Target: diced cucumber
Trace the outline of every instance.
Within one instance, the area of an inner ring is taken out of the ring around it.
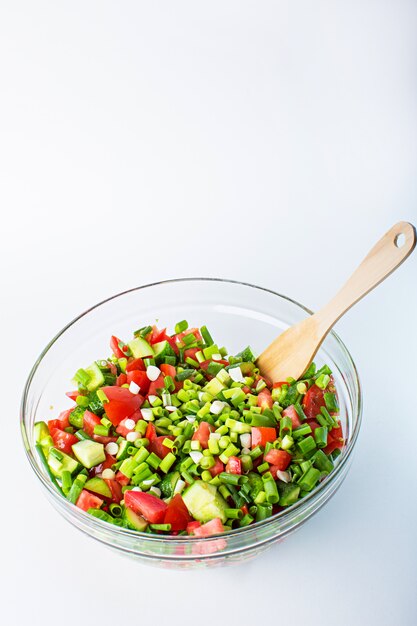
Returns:
[[[47,459],[48,464],[53,474],[57,477],[62,478],[62,471],[68,471],[72,474],[79,466],[76,460],[71,457],[60,450],[63,459],[59,461],[55,456],[49,453]]]
[[[47,456],[51,448],[54,447],[54,443],[52,438],[49,434],[48,436],[41,440],[40,444],[45,455],[46,456]]]
[[[35,440],[37,444],[41,444],[42,440],[49,436],[49,431],[48,427],[46,423],[42,421],[35,423],[34,428]]]
[[[260,492],[263,491],[264,487],[263,481],[261,476],[257,472],[250,471],[248,475],[249,482],[250,488],[250,494],[253,500],[257,497]]]
[[[256,366],[252,363],[248,362],[243,362],[238,364],[240,367],[243,376],[251,376]],[[234,368],[237,365],[233,365]]]
[[[90,378],[89,383],[88,381],[87,386],[88,391],[93,391],[102,385],[103,385],[105,379],[104,378],[103,374],[97,364],[97,363],[93,362],[89,367],[85,368],[85,371],[89,374]]]
[[[111,490],[103,479],[98,477],[94,477],[88,480],[87,480],[84,486],[88,490],[101,495],[110,499],[112,496]]]
[[[164,477],[159,485],[162,493],[165,498],[169,498],[173,496],[175,488],[177,482],[180,477],[180,473],[178,471],[174,471],[169,473]]]
[[[128,343],[128,346],[130,349],[134,358],[138,358],[149,357],[154,355],[154,351],[150,344],[144,339],[139,336]]]
[[[225,511],[228,507],[227,503],[217,490],[214,485],[201,481],[195,481],[182,494],[184,503],[192,516],[197,520],[204,523],[219,517],[224,524],[227,518]]]
[[[72,450],[79,461],[83,466],[89,469],[105,461],[104,444],[87,439],[78,442],[72,446]]]
[[[119,445],[119,449],[116,455],[116,459],[119,461],[123,461],[128,455],[127,451],[129,447],[131,444],[126,439],[122,439],[122,441],[117,445]]]
[[[251,363],[255,362],[256,358],[250,346],[247,346],[244,350],[237,354],[236,357],[241,359],[244,362],[251,362]]]
[[[78,429],[83,428],[83,421],[85,410],[85,408],[80,406],[76,406],[71,412],[69,416],[69,421],[71,425]]]
[[[146,530],[148,523],[144,518],[137,514],[129,508],[125,508],[124,516],[124,520],[126,521],[128,527],[135,530],[142,532]]]
[[[157,365],[163,362],[166,357],[176,357],[175,353],[168,341],[164,340],[164,341],[153,344],[154,355],[155,361]]]
[[[285,483],[281,481],[277,481],[277,486],[280,498],[279,501],[280,506],[289,506],[295,503],[299,497],[300,491],[300,487],[293,483]]]

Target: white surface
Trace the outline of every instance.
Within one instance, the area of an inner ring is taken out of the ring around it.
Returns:
[[[416,4],[410,1],[348,2],[15,2],[0,7],[0,148],[2,385],[3,480],[0,609],[8,623],[42,625],[141,623],[245,623],[256,616],[256,623],[365,625],[416,625],[416,453],[417,421],[415,411],[417,293],[416,288],[417,254],[337,325],[356,362],[364,388],[364,420],[351,473],[333,500],[293,538],[245,567],[185,574],[146,568],[111,553],[66,524],[45,500],[24,456],[17,424],[21,391],[30,366],[47,341],[77,313],[113,293],[154,280],[178,276],[211,275],[245,280],[278,290],[316,309],[328,299],[379,236],[400,218],[416,222]]]

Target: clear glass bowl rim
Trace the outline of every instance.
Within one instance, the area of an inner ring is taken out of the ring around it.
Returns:
[[[27,400],[32,380],[43,358],[51,348],[67,330],[88,314],[106,303],[133,292],[148,288],[168,284],[203,281],[238,285],[266,292],[292,303],[311,316],[313,311],[291,298],[270,289],[242,281],[212,277],[184,277],[164,280],[146,284],[123,291],[107,298],[92,306],[76,317],[59,331],[47,345],[36,360],[29,374],[24,387],[21,403],[20,416],[21,431],[27,457],[32,468],[38,478],[51,495],[69,508],[76,517],[81,516],[84,521],[87,515],[90,525],[100,530],[103,526],[114,534],[128,536],[134,539],[140,537],[155,543],[171,541],[188,542],[202,542],[225,536],[221,534],[213,535],[204,538],[200,537],[179,535],[160,535],[135,531],[121,527],[113,526],[86,513],[62,497],[40,470],[36,461],[34,451],[29,442],[26,431],[25,418]],[[265,527],[280,518],[290,517],[294,511],[302,511],[316,497],[336,478],[348,461],[355,445],[360,430],[362,415],[362,390],[356,366],[345,344],[333,330],[329,334],[335,339],[345,356],[354,374],[354,383],[357,394],[357,407],[352,406],[353,414],[356,419],[348,444],[345,448],[339,462],[326,480],[321,482],[315,489],[300,501],[267,519],[253,523],[248,526],[227,531],[227,537],[241,535],[258,528]]]

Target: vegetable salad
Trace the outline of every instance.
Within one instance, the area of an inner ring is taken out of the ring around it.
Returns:
[[[331,371],[327,365],[318,370],[313,363],[300,380],[271,381],[261,375],[250,346],[233,356],[216,344],[207,328],[189,328],[187,321],[180,321],[171,335],[155,326],[140,327],[127,344],[113,335],[110,342],[112,355],[77,371],[73,377],[77,390],[66,393],[75,405],[51,421],[35,423],[36,447],[48,474],[62,496],[89,514],[106,522],[138,531],[172,535],[185,534],[203,537],[259,522],[296,503],[315,488],[332,470],[344,444],[343,432],[338,418],[339,406]]]

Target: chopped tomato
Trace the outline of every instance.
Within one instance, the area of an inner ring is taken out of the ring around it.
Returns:
[[[123,343],[116,336],[112,336],[110,342],[110,347],[113,353],[117,358],[121,358],[125,357],[125,355],[123,351],[119,348],[119,343]]]
[[[134,406],[139,405],[138,394],[132,394],[128,388],[120,388],[116,386],[106,386],[101,388],[102,389],[109,401],[117,401],[122,402],[126,404],[131,404]],[[105,408],[107,408],[107,403],[105,403]],[[143,402],[140,400],[140,404]]]
[[[112,423],[113,425],[117,426],[124,418],[129,417],[143,404],[144,398],[141,394],[133,394],[126,388],[115,386],[109,386],[101,388],[109,400],[109,402],[105,403],[105,411],[108,418]]]
[[[178,344],[182,345],[184,342],[182,341],[183,337],[192,333],[196,339],[198,341],[202,341],[202,337],[199,329],[197,328],[190,328],[180,333],[175,336],[175,340]]]
[[[275,481],[277,478],[277,472],[280,471],[285,471],[280,469],[280,466],[272,465],[270,465],[269,470],[268,470],[271,474]]]
[[[126,366],[126,372],[128,372],[136,370],[142,371],[146,371],[146,367],[145,366],[142,358],[137,358],[135,359],[131,359]]]
[[[267,442],[271,442],[275,441],[277,437],[276,430],[274,427],[252,427],[251,429],[252,449],[259,445],[264,447]]]
[[[160,330],[154,325],[152,328],[152,332],[149,339],[149,343],[152,345],[156,343],[158,343],[165,340],[166,336],[166,328],[161,330]]]
[[[241,510],[245,516],[246,515],[249,513],[249,510],[246,504],[244,504],[241,508]]]
[[[117,441],[117,437],[104,436],[93,434],[92,436],[95,442],[102,443],[104,446],[111,442],[115,442]]]
[[[127,380],[127,383],[134,382],[139,386],[142,395],[146,395],[149,389],[150,381],[145,371],[137,370],[133,370],[128,372],[126,376]]]
[[[185,350],[184,351],[184,361],[186,358],[190,358],[198,362],[198,361],[196,358],[196,353],[202,350],[200,349],[202,348],[195,347],[193,348],[189,348]]]
[[[265,456],[264,459],[267,462],[276,467],[277,470],[285,471],[291,462],[292,457],[286,450],[271,449]]]
[[[91,508],[100,509],[103,503],[103,500],[97,496],[92,494],[83,488],[76,502],[76,506],[85,511]]]
[[[116,474],[116,480],[123,486],[125,486],[129,484],[130,483],[130,479],[126,476],[119,470]]]
[[[61,428],[64,430],[69,427],[71,426],[69,419],[69,417],[73,409],[69,409],[69,410],[64,411],[59,414],[58,419],[59,420],[61,424]]]
[[[214,457],[215,461],[215,465],[208,469],[213,477],[214,477],[224,471],[224,465],[220,460],[218,456]]]
[[[145,438],[146,438],[151,442],[156,439],[157,436],[155,427],[153,423],[149,423],[146,430],[145,434]]]
[[[166,332],[166,329],[160,330],[154,325],[152,332],[150,336],[149,341],[152,345],[163,341],[167,341],[176,354],[178,354],[178,347],[176,343],[174,338],[170,337]]]
[[[115,465],[116,461],[116,458],[111,455],[107,454],[104,462],[92,468],[90,471],[93,475],[101,474],[105,469],[111,469],[114,463]]]
[[[335,449],[340,449],[344,446],[339,441],[335,440],[330,440],[327,445],[323,450],[327,455],[331,454]]]
[[[339,421],[339,426],[329,431],[328,436],[328,441],[327,445],[324,449],[324,453],[328,454],[332,453],[336,448],[341,449],[343,448],[344,442],[343,433],[342,428]]]
[[[212,535],[219,534],[224,532],[224,528],[220,518],[215,518],[204,524],[199,527],[194,528],[194,535],[198,537],[204,537]]]
[[[320,426],[316,421],[312,420],[307,420],[307,422],[311,428],[312,430],[312,436],[314,436],[314,432],[316,428],[320,427]]]
[[[239,476],[242,472],[241,461],[238,457],[234,456],[230,456],[226,465],[226,472],[232,474],[239,474]]]
[[[148,394],[149,395],[156,395],[158,390],[164,388],[165,383],[164,382],[164,376],[161,374],[156,380],[151,382],[149,387]]]
[[[331,429],[328,434],[329,438],[336,441],[336,440],[343,444],[344,441],[342,428],[339,420],[338,425],[339,423],[338,427]]]
[[[71,399],[71,400],[76,401],[76,398],[80,395],[79,391],[67,391],[65,395]]]
[[[281,382],[277,382],[273,383],[273,388],[279,388],[283,386],[283,385],[287,385],[288,386],[290,384],[286,381],[279,381]]]
[[[282,413],[282,416],[290,418],[292,423],[292,428],[295,429],[301,425],[301,421],[300,420],[297,412],[294,406],[295,405],[291,405],[285,409]]]
[[[121,485],[117,480],[113,479],[105,479],[106,484],[107,484],[110,489],[112,495],[111,496],[111,500],[114,502],[118,503],[122,500],[123,496]]]
[[[116,385],[121,387],[123,385],[127,383],[127,377],[125,373],[121,373],[117,378],[116,381]]]
[[[124,498],[125,506],[131,509],[142,516],[151,523],[156,524],[163,523],[164,518],[168,507],[164,501],[149,493],[129,490],[124,492]]]
[[[188,525],[192,520],[187,508],[180,494],[176,494],[170,501],[166,510],[164,518],[164,524],[171,524],[171,530],[176,531],[181,531],[186,529]]]
[[[99,417],[90,411],[86,410],[83,417],[83,429],[91,438],[94,434],[94,427],[101,424],[101,421]]]
[[[107,361],[107,367],[110,372],[113,376],[117,376],[117,371],[118,371],[116,366],[113,362],[109,361]]]
[[[314,383],[308,390],[303,399],[303,409],[305,414],[308,419],[313,419],[319,414],[322,407],[325,406],[324,395],[324,391],[316,385]]]
[[[172,377],[173,379],[176,375],[176,369],[173,365],[167,364],[161,364],[160,366],[160,370],[162,371],[164,375],[168,375]]]
[[[80,440],[74,435],[58,428],[49,428],[50,434],[56,448],[67,454],[72,454],[72,446]]]
[[[52,429],[61,429],[61,423],[59,419],[55,419],[53,420],[49,420],[48,423],[48,428],[50,432],[51,430]]]
[[[158,436],[151,440],[148,446],[149,451],[152,452],[162,459],[170,452],[169,448],[163,444],[164,439],[168,439],[173,440],[175,437],[162,435],[163,436]]]
[[[267,409],[265,408],[272,409],[273,403],[271,393],[268,389],[264,388],[258,395],[257,400],[257,405],[263,409],[261,410]]]
[[[132,419],[131,417],[122,420],[116,428],[116,432],[122,436],[122,437],[126,437],[126,435],[134,429],[126,427],[126,421]]]
[[[194,534],[195,529],[201,527],[201,523],[198,521],[192,521],[187,524],[187,528],[186,529],[188,534],[190,535]]]
[[[211,432],[213,432],[213,426],[207,422],[203,421],[199,424],[198,428],[192,436],[192,440],[196,440],[199,441],[203,449],[208,449],[208,440]]]

